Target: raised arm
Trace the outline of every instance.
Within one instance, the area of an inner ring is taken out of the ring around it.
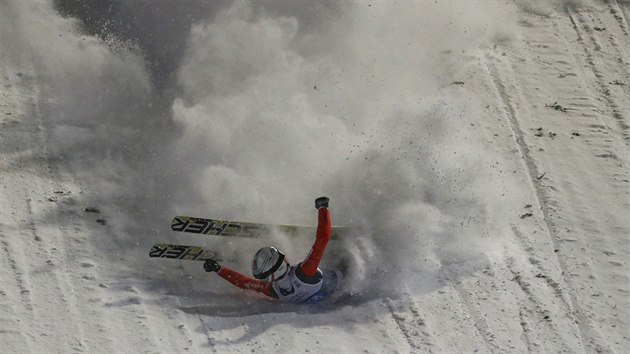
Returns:
[[[303,274],[310,277],[315,275],[320,262],[327,245],[330,240],[332,229],[332,225],[330,215],[328,208],[328,198],[323,197],[317,199],[315,203],[318,210],[318,223],[315,241],[310,252],[305,261],[300,264],[300,269]]]

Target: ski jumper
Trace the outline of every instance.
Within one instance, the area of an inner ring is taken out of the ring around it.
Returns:
[[[316,235],[316,239],[308,255],[304,261],[296,266],[291,266],[287,274],[281,278],[270,283],[262,280],[255,279],[231,269],[223,266],[217,273],[221,277],[241,289],[252,290],[273,298],[278,299],[283,302],[290,302],[299,303],[307,300],[317,293],[322,287],[323,277],[322,273],[318,268],[320,262],[327,245],[330,239],[332,230],[332,225],[328,208],[323,207],[318,210],[318,223]]]

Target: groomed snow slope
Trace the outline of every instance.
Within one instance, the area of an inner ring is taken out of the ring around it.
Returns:
[[[306,8],[239,2],[177,10],[161,4],[165,18],[193,18],[176,47],[167,25],[144,31],[137,44],[93,34],[62,5],[66,2],[1,2],[0,9],[0,338],[3,353],[62,352],[337,352],[341,353],[504,352],[629,353],[630,164],[630,3],[618,0],[557,3],[519,1],[502,5],[459,1],[399,5],[362,2],[340,6],[322,2]],[[314,223],[313,197],[329,194],[334,224],[361,225],[362,233],[331,244],[330,258],[342,249],[352,257],[355,274],[347,289],[354,296],[341,302],[317,307],[280,305],[240,291],[203,272],[200,263],[148,259],[150,244],[167,241],[216,247],[228,264],[245,272],[255,248],[273,242],[299,258],[307,252],[310,240],[292,240],[277,234],[263,240],[216,240],[169,232],[170,217],[176,213],[282,223]],[[171,61],[151,61],[161,50],[142,45],[147,31],[163,39]],[[139,10],[124,2],[114,9]]]

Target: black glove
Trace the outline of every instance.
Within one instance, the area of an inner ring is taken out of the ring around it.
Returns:
[[[221,269],[221,265],[216,261],[212,259],[209,259],[205,261],[203,265],[205,271],[208,272],[217,272]]]
[[[327,197],[320,197],[315,200],[315,205],[316,209],[319,209],[323,207],[328,208],[329,200],[329,198]]]

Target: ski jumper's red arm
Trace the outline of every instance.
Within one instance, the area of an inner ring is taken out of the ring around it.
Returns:
[[[252,290],[263,294],[270,297],[277,298],[277,296],[271,287],[271,284],[267,282],[251,278],[245,275],[231,269],[223,266],[217,273],[218,275],[234,285],[242,289],[248,290]]]
[[[310,252],[305,261],[300,264],[300,269],[302,273],[310,277],[315,275],[320,262],[326,247],[330,239],[332,231],[332,227],[329,210],[325,207],[323,207],[318,210],[318,224],[315,241]]]

